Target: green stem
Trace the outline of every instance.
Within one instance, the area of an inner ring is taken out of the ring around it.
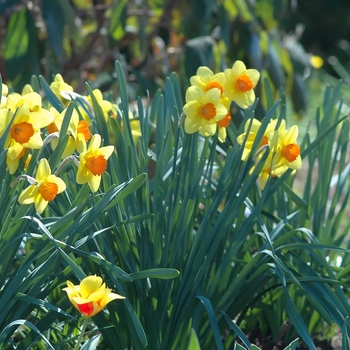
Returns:
[[[78,350],[80,346],[82,340],[88,323],[88,318],[84,317],[84,321],[81,331],[78,341],[76,345],[75,350]]]

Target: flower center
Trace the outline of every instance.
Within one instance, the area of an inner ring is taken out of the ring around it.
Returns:
[[[206,92],[207,91],[213,88],[218,88],[220,91],[220,95],[224,94],[223,93],[223,88],[218,82],[214,81],[213,81],[209,83],[208,83],[206,88]]]
[[[91,138],[91,132],[90,134],[89,126],[87,122],[83,120],[79,121],[77,131],[77,132],[83,134],[84,137],[86,142]]]
[[[290,144],[285,146],[284,146],[281,151],[282,154],[284,158],[285,158],[290,162],[291,162],[295,161],[300,154],[300,149],[299,145],[295,144]]]
[[[89,316],[93,313],[94,309],[93,304],[92,302],[88,302],[83,304],[78,304],[79,311],[85,316]]]
[[[268,136],[266,135],[264,135],[259,146],[259,149],[264,146],[268,144]]]
[[[56,196],[58,192],[58,187],[56,183],[49,182],[45,182],[39,187],[39,191],[44,200],[48,201],[52,201]]]
[[[216,123],[221,127],[228,127],[230,123],[231,117],[230,113],[229,112],[226,116],[226,117]]]
[[[213,119],[216,115],[216,110],[215,106],[211,103],[207,103],[207,104],[201,106],[198,110],[198,114],[205,119],[209,121],[209,120]]]
[[[33,125],[27,122],[21,122],[23,123],[14,124],[11,128],[10,133],[12,138],[17,142],[21,144],[28,142],[30,138],[34,135],[34,130]]]
[[[47,126],[48,132],[50,134],[55,133],[53,132],[57,132],[59,131],[55,123],[52,123]]]
[[[88,158],[86,162],[86,165],[93,175],[100,175],[106,170],[107,166],[107,161],[102,154],[97,156],[93,156]]]
[[[236,81],[236,89],[240,92],[246,92],[252,89],[253,89],[254,85],[248,75],[241,75],[243,76],[239,76]]]

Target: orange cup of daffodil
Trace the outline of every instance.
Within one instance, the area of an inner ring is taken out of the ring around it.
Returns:
[[[83,316],[87,317],[91,317],[95,315],[99,312],[111,301],[117,299],[125,299],[125,297],[115,293],[111,292],[111,289],[107,288],[101,277],[94,275],[85,278],[81,281],[79,285],[75,285],[71,282],[67,281],[67,287],[63,289],[67,294],[70,301],[73,305]]]

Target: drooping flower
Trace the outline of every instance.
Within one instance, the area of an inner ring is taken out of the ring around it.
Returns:
[[[73,305],[83,316],[87,317],[91,317],[95,315],[103,309],[107,304],[113,300],[120,299],[125,299],[125,297],[115,293],[111,292],[111,289],[107,288],[101,277],[95,275],[84,278],[79,285],[75,285],[71,282],[67,281],[67,287],[63,289],[67,294],[70,301]]]
[[[186,115],[184,127],[186,132],[190,134],[193,133],[198,132],[203,136],[214,135],[217,129],[217,122],[225,118],[228,112],[225,106],[221,103],[220,99],[221,91],[217,88],[210,89],[205,92],[196,86],[190,86],[186,92],[186,103],[183,109],[184,114]]]
[[[242,108],[247,108],[254,102],[255,98],[255,94],[254,89],[260,77],[260,73],[255,69],[246,69],[245,64],[241,61],[236,61],[233,65],[231,69],[226,69],[224,73],[225,73],[226,81],[224,85],[224,94]]]
[[[242,156],[242,161],[247,161],[256,138],[258,132],[261,126],[261,122],[257,119],[253,119],[253,121],[248,120],[245,124],[244,129],[244,133],[243,133],[237,137],[237,142],[240,146],[244,144],[244,148]],[[258,149],[266,145],[268,145],[269,139],[268,135],[275,130],[278,120],[273,118],[269,123],[266,128]],[[282,132],[284,132],[286,126],[284,120],[282,120],[278,129]]]
[[[101,141],[101,136],[98,134],[96,134],[91,138],[88,149],[80,154],[80,162],[76,176],[76,180],[78,184],[83,184],[88,183],[90,188],[92,192],[96,192],[98,190],[101,180],[101,176],[105,171],[107,167],[107,159],[110,157],[114,150],[114,146],[110,146],[100,147]]]
[[[220,95],[224,94],[223,93],[223,87],[226,81],[225,74],[222,72],[215,74],[207,67],[203,66],[202,66],[197,69],[196,75],[191,77],[190,80],[191,85],[199,87],[203,92],[205,92],[213,88],[218,88],[220,91]]]
[[[44,211],[50,201],[54,200],[57,194],[64,192],[66,188],[66,185],[62,179],[53,174],[51,174],[51,170],[48,161],[43,157],[39,162],[36,174],[35,183],[31,185],[21,192],[19,199],[20,204],[24,204],[25,205],[29,204],[34,203],[37,213],[40,214]]]

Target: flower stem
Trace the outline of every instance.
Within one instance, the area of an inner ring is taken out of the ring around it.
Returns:
[[[88,318],[84,317],[84,320],[82,328],[76,345],[75,350],[78,350],[80,346],[82,340],[88,323]]]

